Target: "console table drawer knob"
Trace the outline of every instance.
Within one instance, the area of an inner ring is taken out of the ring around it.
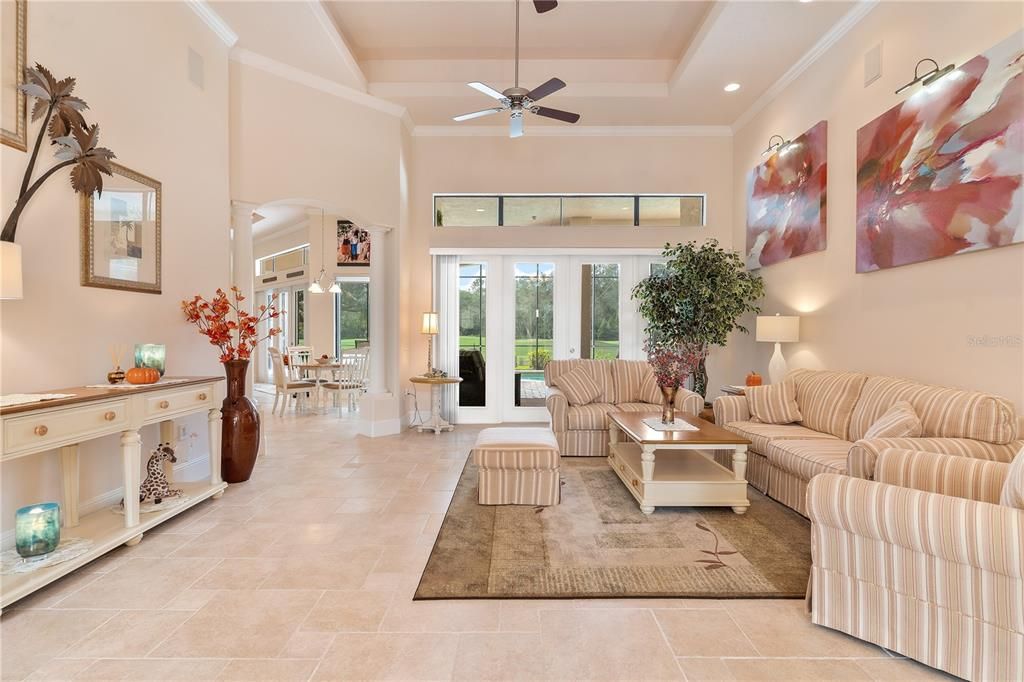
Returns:
[[[169,407],[169,403],[167,400],[163,400],[159,402],[159,407],[162,409],[166,409]]]
[[[45,436],[48,432],[49,428],[45,425],[40,425],[35,427],[34,432],[37,436]]]
[[[108,411],[104,413],[103,417],[105,421],[113,421],[116,417],[116,413],[113,411]]]
[[[207,400],[207,395],[204,391],[204,393],[200,393],[197,398],[201,401]]]

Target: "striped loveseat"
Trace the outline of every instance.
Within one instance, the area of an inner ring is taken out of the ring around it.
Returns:
[[[549,393],[545,403],[551,417],[551,427],[556,437],[562,456],[607,456],[608,436],[607,414],[615,411],[656,412],[660,410],[661,394],[654,381],[650,365],[645,361],[621,360],[572,360],[551,360],[545,367],[544,374]],[[590,404],[576,406],[570,405],[565,393],[551,385],[558,377],[577,368],[583,368],[601,389],[599,397]],[[704,402],[700,395],[681,388],[676,397],[675,405],[680,412],[696,415],[702,410]]]
[[[1024,668],[1024,508],[1018,507],[1022,500],[1004,488],[1020,489],[1022,477],[1009,464],[903,449],[887,449],[877,458],[874,482],[830,473],[815,477],[808,486],[808,510],[812,525],[811,621],[853,635],[968,680],[1023,680]]]
[[[791,371],[785,379],[795,388],[795,397],[803,419],[799,423],[780,425],[752,422],[744,396],[725,396],[714,400],[715,422],[753,442],[748,450],[747,477],[749,484],[806,516],[806,492],[809,479],[821,473],[844,474],[871,480],[880,451],[890,448],[935,452],[1008,463],[1021,448],[1018,419],[1013,404],[1004,398],[977,392],[927,385],[904,379],[858,373],[799,369]],[[897,401],[909,401],[923,424],[922,438],[863,438],[870,427]],[[715,455],[723,465],[731,465],[728,454]]]

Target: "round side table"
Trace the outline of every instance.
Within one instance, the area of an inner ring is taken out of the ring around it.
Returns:
[[[440,414],[441,406],[441,387],[447,385],[458,384],[463,381],[461,377],[447,377],[443,376],[433,377],[419,375],[410,378],[410,383],[429,385],[431,390],[431,416],[429,421],[416,427],[418,431],[432,430],[435,434],[454,429],[454,425],[446,421]]]

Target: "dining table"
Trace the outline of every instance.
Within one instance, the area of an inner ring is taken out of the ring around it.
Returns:
[[[301,377],[307,377],[311,373],[316,385],[314,400],[315,409],[324,410],[323,399],[324,390],[323,392],[321,376],[325,370],[331,370],[331,375],[342,368],[343,364],[333,359],[327,362],[321,362],[313,361],[296,363],[292,366],[299,371]]]

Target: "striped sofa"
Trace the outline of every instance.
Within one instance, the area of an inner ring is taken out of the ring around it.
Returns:
[[[830,473],[815,477],[808,486],[808,511],[812,526],[811,621],[855,636],[969,680],[1024,680],[1024,509],[1015,508],[1000,492],[1011,469],[1009,464],[911,450],[883,449],[876,461],[875,482]]]
[[[660,398],[652,393],[641,390],[647,377],[653,373],[647,361],[619,360],[573,360],[552,360],[545,367],[544,374],[549,393],[545,403],[551,417],[551,427],[556,437],[562,456],[607,456],[608,436],[607,414],[615,411],[656,412],[660,410]],[[580,406],[571,406],[563,392],[551,384],[554,379],[581,366],[601,389],[601,395],[592,403]],[[676,409],[696,416],[703,409],[704,401],[700,395],[680,388],[675,401]]]
[[[791,371],[785,379],[795,387],[796,400],[803,418],[800,423],[781,425],[759,423],[751,419],[744,396],[725,396],[714,400],[715,422],[753,442],[748,451],[747,480],[754,487],[806,516],[806,485],[817,474],[832,473],[872,479],[879,452],[891,448],[927,451],[1008,463],[1024,444],[1013,404],[1006,399],[982,393],[927,385],[904,379],[856,373],[799,369]],[[868,429],[897,401],[909,401],[923,424],[923,438],[863,438]],[[723,465],[732,466],[727,452],[715,456]]]

